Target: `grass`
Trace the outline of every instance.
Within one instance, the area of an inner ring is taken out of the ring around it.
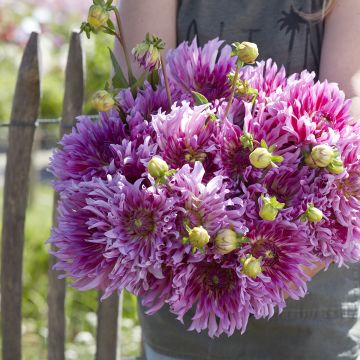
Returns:
[[[23,321],[22,325],[23,329],[23,356],[28,360],[36,360],[47,359],[47,292],[48,280],[47,276],[48,268],[48,247],[45,243],[49,236],[52,222],[52,214],[53,192],[49,185],[37,184],[32,190],[26,215],[23,269],[23,297],[22,301]],[[66,319],[67,323],[66,346],[66,356],[68,360],[74,359],[85,360],[92,358],[95,351],[97,294],[95,291],[79,292],[68,286],[66,300]],[[124,293],[123,318],[121,329],[123,342],[121,352],[123,356],[133,356],[139,353],[140,330],[136,310],[136,298],[128,293]],[[0,190],[0,200],[2,205],[3,190]]]

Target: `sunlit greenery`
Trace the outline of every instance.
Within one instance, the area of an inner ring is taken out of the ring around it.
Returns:
[[[48,247],[45,243],[49,236],[52,220],[52,212],[53,192],[49,185],[37,185],[33,191],[32,200],[29,204],[26,216],[23,270],[23,350],[24,358],[28,360],[37,360],[46,359],[47,325]],[[92,357],[95,351],[97,295],[96,291],[79,292],[67,286],[66,305],[67,335],[67,359],[75,359],[86,360]],[[124,298],[122,327],[121,329],[123,342],[121,347],[123,355],[133,355],[138,354],[139,350],[140,331],[136,311],[136,298],[126,292]],[[2,190],[0,196],[2,204]]]

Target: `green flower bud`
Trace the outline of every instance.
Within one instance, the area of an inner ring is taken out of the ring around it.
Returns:
[[[251,255],[249,256],[241,259],[242,265],[243,265],[242,272],[244,274],[250,277],[255,279],[262,271],[261,262],[262,258],[256,258]]]
[[[115,102],[111,94],[109,93],[105,90],[100,90],[95,93],[92,98],[92,104],[97,111],[101,112],[105,112],[109,110],[114,106]]]
[[[262,205],[259,212],[259,216],[264,220],[273,221],[277,217],[279,210],[284,208],[285,204],[283,203],[278,202],[275,196],[269,197],[265,197],[262,193],[261,197],[262,201]]]
[[[197,226],[199,227],[195,227],[188,231],[189,235],[188,240],[191,245],[192,245],[193,249],[197,250],[195,249],[203,250],[204,246],[209,242],[210,238],[210,237],[207,231],[201,226]]]
[[[249,148],[251,152],[252,150],[253,152],[254,145],[253,147],[253,142],[254,140],[252,134],[245,132],[244,133],[240,138],[240,140],[244,148]]]
[[[155,36],[148,33],[145,40],[141,43],[137,44],[135,48],[133,48],[132,53],[141,66],[145,69],[151,72],[161,67],[161,50],[163,50],[166,44],[160,38]]]
[[[326,167],[329,172],[333,174],[340,174],[344,172],[345,170],[343,163],[339,155],[338,157],[337,157],[331,161],[331,163]]]
[[[306,211],[301,218],[302,221],[305,221],[306,219],[311,222],[318,222],[322,220],[323,216],[323,214],[321,210],[315,207],[314,206],[312,203],[308,203],[307,205],[307,209]]]
[[[148,171],[151,176],[155,178],[161,178],[165,176],[168,173],[169,169],[168,164],[161,158],[157,156],[155,156],[149,161],[148,166]]]
[[[100,5],[93,5],[89,7],[88,18],[87,20],[90,25],[96,29],[97,29],[106,24],[109,18],[109,14],[107,10],[105,9]]]
[[[240,61],[246,64],[253,64],[257,58],[259,54],[257,44],[245,41],[241,43],[237,42],[236,42],[232,44],[234,46],[233,55],[236,55]]]
[[[252,151],[249,157],[250,163],[256,168],[262,169],[266,168],[271,164],[272,160],[272,154],[265,148],[259,147]]]
[[[245,243],[248,239],[242,236],[237,234],[234,230],[228,229],[223,229],[218,232],[216,237],[215,240],[215,245],[217,253],[224,255],[231,252],[236,249],[242,244],[240,243]]]
[[[314,163],[316,167],[318,167],[322,168],[326,167],[330,164],[333,159],[335,154],[333,149],[328,145],[324,144],[322,145],[318,145],[313,148],[310,154],[311,159],[306,159],[305,162],[308,166],[312,166],[307,164],[313,164]]]

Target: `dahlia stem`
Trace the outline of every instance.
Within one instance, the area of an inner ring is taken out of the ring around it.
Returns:
[[[239,76],[239,72],[242,66],[237,63],[235,72],[233,80],[233,85],[232,83],[231,92],[228,101],[226,109],[224,114],[224,118],[226,118],[230,110],[234,97],[235,94],[237,81]]]
[[[135,78],[133,74],[133,72],[131,64],[128,53],[122,26],[120,14],[117,8],[113,6],[113,10],[115,14],[119,34],[116,36],[119,41],[121,46],[123,50],[125,60],[128,71],[128,73],[129,83],[132,84]]]
[[[171,111],[172,101],[171,93],[169,83],[166,69],[166,65],[165,63],[162,55],[160,55],[161,65],[162,70],[164,78],[165,86],[168,99],[168,109],[169,113]]]

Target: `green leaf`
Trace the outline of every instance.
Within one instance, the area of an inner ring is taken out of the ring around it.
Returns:
[[[266,148],[267,149],[268,148],[266,143],[264,139],[262,139],[260,143],[260,144],[262,148]]]
[[[102,31],[107,34],[114,35],[115,35],[115,31],[107,27],[102,27],[103,30]]]
[[[113,29],[115,33],[115,27],[111,19],[108,19],[107,24],[107,25],[112,31]]]
[[[110,48],[109,49],[110,55],[114,71],[114,75],[112,79],[112,84],[114,88],[120,88],[120,89],[129,87],[129,85],[126,79],[118,62],[114,54]]]
[[[271,160],[274,162],[280,162],[284,161],[284,158],[281,156],[272,156]]]
[[[106,81],[105,85],[104,86],[104,90],[109,91],[110,91],[110,86],[109,81]]]
[[[195,104],[198,105],[208,104],[209,102],[207,98],[205,96],[198,92],[194,91],[192,91],[193,96],[195,101]]]

